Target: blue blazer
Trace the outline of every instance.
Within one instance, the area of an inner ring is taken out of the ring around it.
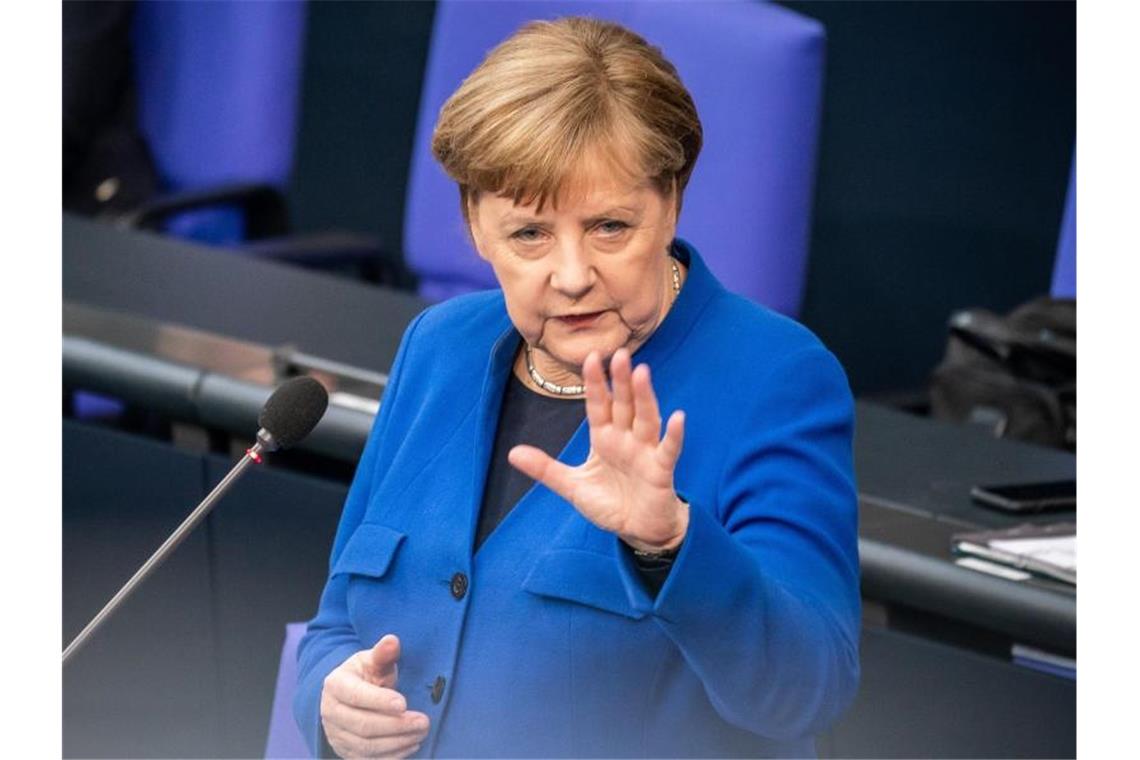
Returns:
[[[471,294],[431,307],[415,319],[403,338],[382,404],[345,504],[320,605],[301,645],[295,715],[311,749],[318,748],[322,680],[349,656],[393,632],[402,640],[399,687],[411,708],[429,714],[433,726],[419,753],[424,756],[801,756],[814,754],[813,737],[838,717],[857,690],[860,613],[856,501],[852,456],[853,403],[840,364],[805,327],[723,289],[690,246],[679,242],[678,254],[689,266],[689,277],[667,317],[633,359],[650,364],[664,419],[677,408],[686,410],[686,439],[675,477],[679,494],[691,505],[690,528],[665,584],[654,599],[618,538],[592,525],[565,501],[541,485],[533,487],[473,555],[472,544],[503,391],[519,342],[499,291]],[[560,454],[560,460],[577,465],[589,454],[585,422]],[[456,572],[470,578],[467,593],[456,599],[449,585]]]

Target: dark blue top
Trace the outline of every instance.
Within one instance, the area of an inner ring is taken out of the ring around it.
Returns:
[[[476,553],[483,542],[530,488],[534,485],[534,481],[511,465],[506,456],[515,445],[525,444],[537,447],[552,457],[557,457],[585,417],[585,407],[582,399],[556,398],[542,395],[528,388],[512,373],[506,385],[493,446],[475,541]]]

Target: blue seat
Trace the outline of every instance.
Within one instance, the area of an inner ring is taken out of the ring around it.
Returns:
[[[1058,242],[1051,287],[1051,295],[1055,298],[1076,298],[1076,175],[1076,158],[1074,154],[1061,229]]]
[[[297,0],[274,2],[150,0],[138,3],[131,32],[140,126],[151,150],[163,191],[182,194],[221,187],[264,185],[283,190],[293,167],[305,22],[305,4]],[[165,228],[172,234],[214,244],[232,243],[246,239],[243,215],[236,208],[187,212],[174,218]]]
[[[303,622],[286,624],[285,637],[282,649],[271,714],[265,753],[266,758],[274,759],[311,757],[310,753],[293,716],[292,704],[297,682],[297,651],[299,643],[305,632],[307,624]]]
[[[821,24],[773,4],[753,2],[492,2],[440,1],[437,6],[414,144],[404,224],[405,257],[420,279],[420,294],[433,301],[496,285],[489,266],[475,255],[462,222],[455,186],[435,163],[430,153],[431,134],[440,106],[489,50],[528,20],[586,14],[622,23],[659,47],[674,64],[695,99],[704,127],[705,145],[686,193],[678,234],[696,244],[718,278],[738,292],[790,316],[799,313],[806,269],[821,100],[825,37]]]
[[[274,2],[143,0],[135,6],[131,29],[134,81],[137,95],[139,128],[147,142],[164,195],[118,221],[125,226],[156,227],[171,235],[217,245],[233,245],[251,237],[251,217],[270,234],[281,234],[286,226],[284,200],[274,189],[283,190],[292,168],[299,97],[306,6],[299,0]],[[125,407],[120,401],[81,391],[73,399],[74,413],[81,418],[118,417]]]
[[[153,230],[227,248],[252,256],[345,274],[396,287],[411,287],[399,257],[371,235],[333,230],[298,234],[290,230],[284,193],[294,162],[307,13],[303,1],[247,2],[243,0],[200,2],[147,0],[138,4],[132,27],[133,62],[138,91],[140,128],[151,148],[164,194],[116,219],[121,226]]]

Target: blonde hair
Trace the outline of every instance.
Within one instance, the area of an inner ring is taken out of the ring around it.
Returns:
[[[608,170],[630,180],[651,180],[665,195],[675,188],[677,210],[702,145],[702,127],[693,101],[674,68],[656,47],[618,24],[582,17],[569,17],[551,21],[530,22],[492,50],[442,107],[432,140],[433,155],[459,187],[462,211],[466,220],[469,202],[482,191],[512,197],[517,204],[556,202],[559,193],[572,184],[588,159],[602,159]]]

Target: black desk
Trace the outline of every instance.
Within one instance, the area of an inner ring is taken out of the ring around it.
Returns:
[[[386,371],[393,360],[404,328],[426,304],[413,295],[249,257],[234,252],[198,245],[151,234],[125,231],[65,214],[63,228],[63,300],[125,312],[271,346],[292,344],[303,351],[363,368]]]
[[[965,531],[1007,527],[1026,522],[1076,521],[1074,513],[1016,517],[975,505],[968,495],[974,485],[1075,479],[1075,457],[1069,453],[993,438],[975,429],[925,419],[869,404],[858,403],[855,455],[860,501],[860,548],[864,596],[948,617],[1005,635],[1013,640],[1076,656],[1076,593],[1070,585],[1043,580],[1012,582],[953,565],[950,557],[951,535]]]
[[[950,549],[952,534],[974,529],[1007,527],[1025,521],[1075,520],[1072,513],[1018,519],[971,503],[968,491],[977,484],[1074,478],[1076,458],[1066,453],[993,438],[975,429],[942,423],[859,402],[857,409],[855,456],[860,499],[860,547],[864,617],[861,647],[862,680],[858,697],[849,714],[820,742],[823,755],[880,757],[1075,757],[1075,683],[1010,664],[1010,646],[1016,642],[1075,657],[1076,605],[1073,587],[1048,581],[1012,582],[953,565]]]
[[[860,545],[867,624],[864,634],[864,689],[849,718],[820,744],[824,755],[1066,755],[1076,731],[1072,684],[1008,664],[1008,645],[1017,641],[1068,654],[1075,650],[1075,593],[1058,583],[1006,581],[954,566],[950,552],[950,534],[975,527],[1002,527],[1018,520],[974,506],[967,495],[971,486],[981,483],[1073,477],[1076,461],[1068,454],[989,438],[978,432],[861,403],[857,405],[856,465],[860,496]],[[65,217],[63,241],[63,293],[65,301],[126,312],[273,346],[291,344],[313,354],[378,372],[388,370],[404,327],[424,305],[415,296],[238,256],[231,253]],[[968,726],[958,726],[958,714],[948,706],[981,683],[988,694],[972,699],[978,713]],[[951,683],[914,683],[912,675],[942,673]],[[312,608],[303,607],[266,628],[308,615]],[[885,714],[883,705],[897,703],[914,714]],[[323,579],[324,563],[314,563],[309,573]],[[335,512],[318,534],[331,536]],[[972,672],[974,681],[953,677]],[[1048,730],[1031,727],[1028,716]]]

